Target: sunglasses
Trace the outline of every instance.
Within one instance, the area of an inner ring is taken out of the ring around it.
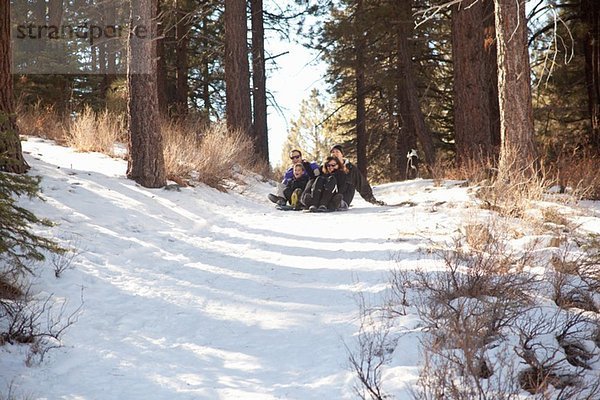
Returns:
[[[327,167],[330,168],[334,168],[338,167],[338,164],[327,164]]]
[[[302,156],[298,155],[293,155],[295,156],[291,156],[290,159],[298,159]]]

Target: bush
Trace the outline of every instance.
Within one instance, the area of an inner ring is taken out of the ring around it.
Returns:
[[[593,200],[600,200],[600,171],[597,166],[600,161],[597,157],[585,157],[580,159],[572,159],[567,162],[561,162],[558,166],[558,181],[562,191],[569,191],[579,198]]]
[[[116,156],[114,145],[120,141],[124,141],[126,136],[126,126],[124,116],[110,112],[106,110],[98,113],[94,111],[91,107],[87,106],[80,113],[76,115],[69,125],[66,140],[67,145],[83,152],[92,152],[94,151],[106,154],[110,156]]]
[[[163,129],[165,164],[169,179],[189,182],[198,181],[224,191],[227,180],[234,178],[236,173],[245,170],[254,170],[257,166],[256,158],[252,140],[246,135],[236,132],[229,132],[224,124],[214,124],[210,126],[197,127],[187,123],[176,123],[172,122],[163,125]]]
[[[66,143],[66,122],[65,118],[60,116],[51,106],[43,106],[39,101],[37,104],[27,107],[21,104],[17,105],[17,123],[19,130],[22,134],[40,137],[56,141],[58,143]]]

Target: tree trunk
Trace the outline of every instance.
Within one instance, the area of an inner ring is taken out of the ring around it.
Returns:
[[[246,0],[225,0],[225,10],[224,14],[225,24],[225,58],[224,62],[226,89],[226,116],[228,129],[232,131],[239,131],[245,134],[251,134],[251,114],[249,67],[247,43]]]
[[[363,176],[367,177],[367,144],[366,121],[366,95],[365,72],[365,60],[364,55],[366,44],[363,25],[363,14],[364,12],[362,0],[357,0],[356,18],[357,26],[355,29],[356,36],[355,41],[355,49],[356,103],[356,117],[357,157],[357,165],[359,170]]]
[[[50,26],[58,27],[61,26],[62,19],[64,11],[64,0],[48,0],[48,22]]]
[[[128,87],[129,91],[128,104],[129,125],[128,132],[130,138],[127,177],[134,180],[144,187],[155,188],[164,186],[166,182],[162,137],[160,128],[156,76],[156,39],[157,27],[156,20],[157,0],[131,0],[131,11],[132,33],[129,40]]]
[[[23,157],[21,145],[17,127],[13,100],[13,84],[11,72],[11,65],[12,59],[10,33],[10,1],[4,0],[0,2],[0,171],[23,174],[30,168]]]
[[[269,158],[268,149],[267,107],[266,88],[265,58],[264,39],[263,0],[251,0],[252,41],[252,62],[253,66],[252,70],[253,92],[253,110],[254,122],[253,127],[255,138],[255,144],[259,157],[264,161],[268,163]]]
[[[202,95],[203,105],[207,118],[211,118],[210,117],[212,106],[210,94],[210,66],[209,61],[206,56],[201,59],[201,66],[200,64],[202,80],[201,86],[202,88]],[[202,29],[206,30],[208,26],[208,17],[204,15],[202,22]],[[210,45],[208,39],[203,37],[201,41],[203,48],[208,48]]]
[[[162,116],[168,116],[168,82],[166,60],[165,49],[164,26],[163,2],[165,0],[159,0],[157,3],[157,34],[158,38],[156,42],[157,62],[157,97],[159,113]]]
[[[588,106],[590,117],[591,126],[590,145],[596,154],[600,154],[600,5],[597,0],[581,0],[581,15],[587,29],[584,45],[585,65],[586,82],[588,98]]]
[[[491,138],[491,142],[493,150],[493,158],[497,160],[501,142],[500,133],[499,94],[498,93],[498,71],[497,48],[493,0],[484,0],[484,15],[483,19],[484,33],[484,62],[485,76],[484,80],[486,84],[488,94],[487,97]]]
[[[452,6],[452,47],[454,99],[453,103],[454,115],[454,127],[457,163],[461,164],[471,160],[478,161],[484,160],[491,154],[492,140],[488,94],[486,76],[486,68],[484,54],[484,2],[480,0],[469,0]]]
[[[498,46],[498,63],[499,73],[498,77],[501,135],[500,170],[526,171],[536,166],[537,154],[534,139],[533,113],[531,96],[530,67],[528,54],[525,6],[525,0],[495,0],[495,8],[496,34]]]
[[[412,18],[412,1],[403,1],[398,5],[400,18],[398,29],[398,66],[402,80],[400,86],[404,88],[407,114],[402,116],[407,126],[413,129],[420,143],[425,156],[425,161],[430,168],[434,166],[436,161],[435,149],[431,133],[426,124],[420,105],[416,81],[416,77],[412,63],[412,55],[408,40],[412,35],[412,27],[414,22]]]
[[[177,19],[175,27],[176,45],[176,101],[177,115],[181,116],[187,114],[188,104],[188,95],[189,91],[188,78],[188,63],[189,25],[189,18],[190,8],[187,0],[177,0]]]
[[[404,180],[408,179],[407,172],[407,160],[406,155],[413,149],[417,149],[416,129],[410,112],[406,75],[405,66],[405,60],[398,54],[396,58],[396,82],[397,122],[399,129],[396,136],[395,145],[395,168],[400,180]],[[397,22],[405,26],[396,29],[396,48],[399,54],[401,51],[408,51],[412,54],[409,48],[404,49],[403,37],[412,37],[413,33],[413,25],[410,17],[410,10],[403,13],[402,6],[397,9],[399,21]]]

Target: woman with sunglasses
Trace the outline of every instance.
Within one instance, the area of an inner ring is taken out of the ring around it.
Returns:
[[[321,173],[315,180],[310,180],[303,193],[301,199],[302,204],[310,211],[317,212],[333,211],[342,208],[343,197],[339,192],[345,188],[346,184],[346,174],[344,171],[344,166],[337,158],[329,156],[325,161],[321,168]]]

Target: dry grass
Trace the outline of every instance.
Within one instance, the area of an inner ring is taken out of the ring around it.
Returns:
[[[569,162],[560,162],[557,167],[558,181],[562,191],[566,191],[571,193],[581,199],[600,200],[600,170],[598,167],[600,160],[597,156],[587,156],[580,159],[569,159]]]
[[[105,111],[97,112],[86,106],[69,124],[66,140],[67,145],[83,152],[100,152],[112,156],[116,156],[114,146],[118,142],[124,139],[126,132],[126,126],[124,116]]]
[[[34,105],[28,107],[22,104],[17,104],[17,124],[21,134],[40,137],[56,141],[58,143],[64,144],[66,141],[66,122],[65,118],[60,116],[51,106],[44,106],[39,102]]]
[[[13,284],[6,280],[0,275],[0,299],[14,300],[21,297],[23,294],[22,290]]]
[[[224,123],[208,124],[200,117],[191,116],[177,121],[163,121],[161,127],[164,140],[164,152],[167,177],[181,185],[186,185],[200,182],[224,191],[229,182],[235,179],[238,172],[250,170],[266,177],[272,177],[273,174],[268,164],[257,162],[252,141],[248,136],[237,132],[228,132]],[[127,127],[125,115],[107,110],[96,112],[90,107],[86,107],[69,121],[59,117],[51,108],[45,108],[39,105],[27,108],[22,105],[19,110],[19,126],[22,133],[51,139],[84,152],[99,152],[113,157],[117,156],[115,145],[119,143],[127,143]]]
[[[499,170],[497,175],[490,185],[482,186],[477,194],[478,198],[482,201],[482,208],[498,212],[500,215],[505,216],[521,218],[525,216],[527,210],[530,209],[533,203],[542,200],[553,182],[542,169],[531,166],[521,169],[510,166],[509,167]]]
[[[458,165],[453,161],[445,162],[441,162],[432,169],[432,174],[435,181],[441,181],[445,179],[458,180],[466,180],[470,186],[480,184],[483,182],[488,182],[493,179],[497,172],[496,162],[491,158],[487,158],[485,159],[473,159],[464,161],[462,164]]]
[[[236,173],[246,170],[256,170],[255,153],[251,139],[247,136],[237,132],[229,132],[224,124],[214,124],[209,127],[200,127],[187,123],[171,123],[163,124],[165,165],[169,178],[178,181],[198,181],[219,189],[224,190],[227,181],[235,177]]]

